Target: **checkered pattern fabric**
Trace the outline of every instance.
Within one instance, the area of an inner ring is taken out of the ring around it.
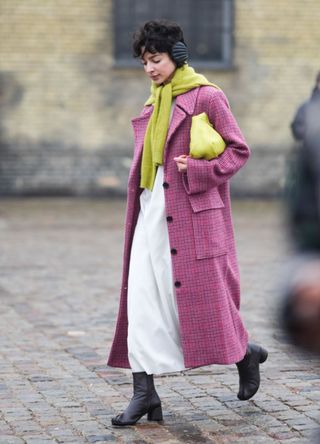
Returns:
[[[184,359],[187,368],[213,364],[229,364],[241,361],[246,351],[248,336],[239,313],[240,301],[239,274],[235,246],[230,203],[229,180],[245,163],[249,155],[249,149],[233,116],[223,91],[206,86],[202,86],[177,97],[176,104],[167,137],[164,160],[164,189],[170,248],[176,250],[176,254],[172,255],[173,276],[175,284]],[[128,273],[132,240],[139,211],[139,197],[142,190],[139,188],[140,168],[144,136],[153,107],[149,106],[144,108],[140,116],[132,120],[135,136],[135,149],[128,182],[128,188],[122,284],[118,317],[115,334],[108,361],[109,366],[129,368],[127,345],[127,289]],[[226,142],[227,147],[219,157],[209,161],[188,158],[187,173],[178,173],[174,157],[189,152],[191,117],[206,111],[210,121]]]

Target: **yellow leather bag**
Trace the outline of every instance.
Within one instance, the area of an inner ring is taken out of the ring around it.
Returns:
[[[221,154],[225,150],[226,145],[223,139],[219,133],[214,129],[212,125],[209,121],[207,114],[204,112],[200,114],[192,117],[192,122],[190,134],[190,157],[197,159],[203,158],[207,160],[211,160]]]

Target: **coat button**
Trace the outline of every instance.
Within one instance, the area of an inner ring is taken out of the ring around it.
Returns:
[[[166,218],[167,222],[173,222],[173,217],[171,216],[167,216]]]
[[[174,286],[175,284],[176,289],[177,288],[181,287],[181,282],[179,281],[175,281]]]
[[[171,249],[171,254],[174,255],[178,254],[177,253],[177,250],[174,248]]]
[[[169,183],[165,182],[163,184],[163,188],[167,189],[168,187],[169,189]]]

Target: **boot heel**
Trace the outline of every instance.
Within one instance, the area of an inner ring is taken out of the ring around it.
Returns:
[[[268,351],[264,349],[261,346],[260,351],[260,357],[259,362],[260,364],[264,363],[267,359],[268,355]]]
[[[147,417],[148,421],[161,421],[163,420],[162,409],[161,405],[149,411]]]

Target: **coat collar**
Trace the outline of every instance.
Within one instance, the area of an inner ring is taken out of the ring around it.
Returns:
[[[192,115],[194,112],[196,101],[199,91],[199,87],[198,87],[178,96],[177,95],[176,104],[178,106],[185,111],[188,115]]]

